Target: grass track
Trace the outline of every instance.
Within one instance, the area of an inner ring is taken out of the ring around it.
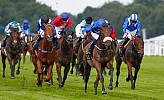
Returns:
[[[104,76],[105,80],[105,84],[106,90],[108,94],[106,95],[102,95],[101,92],[101,84],[99,81],[98,94],[97,96],[94,95],[94,91],[93,84],[96,76],[96,72],[94,68],[92,70],[88,85],[88,93],[84,95],[84,84],[81,76],[75,76],[75,74],[72,75],[69,73],[68,77],[65,84],[64,88],[60,89],[58,88],[58,84],[56,79],[57,77],[55,68],[55,66],[53,70],[54,76],[54,86],[50,86],[49,88],[45,82],[42,87],[37,87],[36,82],[36,77],[37,77],[33,72],[33,66],[31,62],[30,63],[29,58],[27,55],[27,59],[25,64],[21,64],[20,75],[15,75],[15,79],[10,79],[10,69],[8,63],[7,64],[6,73],[6,77],[4,78],[0,77],[0,100],[80,100],[94,100],[127,100],[163,100],[164,98],[164,57],[154,56],[144,56],[140,71],[139,72],[135,90],[131,90],[130,85],[130,81],[128,84],[125,80],[127,76],[127,68],[125,64],[123,64],[121,68],[121,72],[119,80],[119,86],[118,88],[114,87],[112,91],[108,90],[109,76],[107,75]],[[115,86],[116,76],[116,70],[114,70],[114,79],[113,86]],[[2,76],[2,63],[0,60],[0,73]],[[0,59],[1,61],[1,56]],[[114,66],[115,68],[115,63]]]

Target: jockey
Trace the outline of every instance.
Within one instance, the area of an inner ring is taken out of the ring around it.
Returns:
[[[26,35],[30,35],[30,25],[28,20],[26,19],[25,19],[22,24],[21,26],[22,32],[21,33],[21,37],[24,37]]]
[[[33,46],[36,51],[38,47],[40,42],[44,37],[45,26],[48,24],[51,24],[52,21],[51,18],[50,19],[47,15],[43,15],[42,17],[37,20],[37,28],[39,36],[37,38]],[[55,38],[56,34],[55,28],[54,30],[54,35],[55,35],[53,39],[53,42],[56,47],[57,45],[56,46],[57,43],[57,39]]]
[[[133,38],[131,37],[135,35],[140,36],[141,31],[140,28],[140,20],[139,22],[137,14],[131,14],[130,17],[125,19],[123,26],[123,34],[124,32],[123,36],[124,40],[122,44],[122,46],[120,46],[120,55],[122,58],[124,50],[124,45],[131,39]]]
[[[60,31],[61,32],[67,27],[71,27],[72,25],[72,20],[70,18],[68,13],[64,12],[59,16],[58,16],[54,19],[52,23],[55,27],[56,33],[57,38],[60,39],[61,37]]]
[[[4,33],[6,34],[6,38],[5,36],[4,40],[1,45],[3,47],[5,47],[6,43],[6,41],[8,38],[9,36],[10,38],[11,31],[16,31],[21,32],[20,22],[19,24],[18,22],[14,20],[14,21],[11,22],[7,24],[7,26],[5,28]]]
[[[106,25],[108,25],[108,23],[105,23],[107,22],[103,19],[100,19],[98,20],[90,27],[85,28],[83,32],[85,36],[89,31],[93,32],[91,34],[94,39],[93,40],[92,44],[91,44],[89,49],[88,50],[86,54],[87,55],[87,59],[90,60],[92,57],[92,53],[93,49],[96,44],[97,40],[98,40],[100,31],[99,31],[98,27]]]
[[[89,16],[83,20],[82,21],[82,22],[75,27],[76,35],[76,36],[78,39],[78,40],[74,48],[75,52],[79,51],[78,50],[78,46],[79,48],[80,43],[82,40],[83,37],[84,39],[84,34],[82,32],[85,28],[93,25],[94,24],[94,20],[93,22],[92,17]]]

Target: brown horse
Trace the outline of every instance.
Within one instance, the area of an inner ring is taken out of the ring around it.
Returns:
[[[21,47],[23,55],[23,63],[25,63],[26,58],[25,57],[30,47],[30,44],[32,40],[32,37],[29,35],[24,35],[26,36],[22,37],[21,41],[22,47]]]
[[[86,36],[85,35],[84,39],[82,39],[81,43],[78,49],[78,50],[77,54],[74,50],[74,53],[77,59],[77,63],[75,64],[76,68],[76,75],[81,75],[82,73],[82,76],[84,72],[82,71],[84,71],[83,62],[82,63],[83,57],[83,50],[85,46],[93,40],[93,38],[91,34],[91,32],[88,32]],[[77,42],[78,38],[75,38],[73,42],[73,46],[74,48]]]
[[[95,46],[93,50],[93,56],[92,60],[87,60],[86,55],[86,53],[88,49],[91,44],[90,42],[86,47],[85,45],[83,57],[84,73],[85,92],[86,94],[87,90],[87,85],[89,78],[92,65],[96,70],[97,72],[97,76],[95,81],[94,84],[95,91],[95,95],[97,95],[97,90],[99,79],[102,84],[102,94],[107,94],[107,92],[105,90],[104,83],[104,79],[102,74],[103,70],[105,67],[109,69],[110,69],[111,73],[110,82],[108,88],[108,89],[112,90],[113,88],[112,84],[113,80],[113,70],[114,70],[113,66],[113,62],[115,54],[115,47],[113,42],[112,41],[111,35],[110,26],[106,25],[107,26],[99,27],[100,33],[98,41],[97,39],[97,44]]]
[[[47,24],[45,27],[45,32],[43,40],[41,41],[38,47],[38,51],[37,52],[33,51],[30,51],[32,59],[32,61],[35,67],[38,67],[36,68],[38,77],[37,78],[37,84],[38,86],[42,86],[42,80],[43,70],[42,68],[44,64],[46,68],[45,68],[47,72],[47,77],[44,77],[44,81],[48,82],[48,83],[52,82],[50,83],[53,84],[52,81],[53,83],[52,72],[53,66],[56,59],[56,49],[54,45],[53,46],[53,41],[52,41],[54,36],[53,32],[54,30],[53,26],[51,24]],[[30,50],[32,50],[31,47]],[[35,54],[37,55],[34,55]]]
[[[59,83],[59,86],[60,88],[63,87],[65,82],[67,78],[68,73],[70,69],[70,65],[72,61],[73,55],[73,46],[70,40],[72,40],[71,37],[72,39],[73,32],[71,28],[67,28],[62,32],[61,36],[62,34],[62,36],[58,41],[60,47],[57,51],[57,56],[56,65],[56,69],[58,77],[57,79]],[[62,65],[64,68],[64,73],[63,80],[61,74],[61,69]]]
[[[138,72],[140,68],[140,64],[141,64],[144,53],[144,43],[143,39],[139,36],[133,36],[132,40],[129,41],[127,47],[126,47],[124,56],[122,57],[119,56],[119,48],[122,43],[121,41],[117,47],[116,51],[117,51],[115,59],[116,59],[116,65],[117,73],[116,71],[117,78],[116,83],[116,87],[118,87],[118,80],[120,73],[120,67],[123,60],[127,65],[128,71],[128,78],[127,76],[126,80],[128,83],[130,79],[131,83],[131,89],[135,89],[135,85],[137,77]],[[133,77],[132,72],[132,67],[134,67],[135,68],[134,75]]]
[[[2,47],[1,53],[2,59],[3,69],[3,73],[2,77],[5,77],[5,73],[6,65],[5,60],[6,62],[6,57],[7,57],[9,62],[11,71],[11,75],[10,78],[12,79],[14,78],[15,66],[18,62],[18,68],[16,72],[16,74],[20,74],[20,69],[19,71],[20,67],[21,53],[20,55],[21,51],[21,48],[20,50],[21,45],[20,40],[20,32],[19,34],[18,30],[11,30],[11,32],[10,36],[6,41],[6,45],[3,49]]]

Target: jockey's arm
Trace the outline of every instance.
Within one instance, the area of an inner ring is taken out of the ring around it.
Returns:
[[[141,34],[140,35],[141,31],[140,22],[139,20],[137,23],[137,35],[140,36]]]
[[[126,30],[128,26],[128,19],[126,18],[122,27],[123,29],[123,33],[126,33]]]

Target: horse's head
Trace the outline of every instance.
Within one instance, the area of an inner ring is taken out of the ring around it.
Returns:
[[[15,31],[11,30],[11,32],[10,39],[13,46],[16,46],[20,41],[20,33],[19,32],[14,30]]]
[[[68,27],[64,29],[62,36],[64,39],[70,42],[73,41],[73,37],[72,37],[74,32],[73,32],[72,28]]]
[[[54,34],[53,35],[54,30],[53,26],[51,24],[47,24],[45,27],[45,37],[48,41],[52,41]]]
[[[133,42],[134,48],[137,53],[139,57],[143,57],[144,53],[144,43],[143,39],[139,36],[135,36],[137,35],[133,36],[132,40],[133,38]]]
[[[103,42],[101,43],[105,45],[103,46],[110,47],[112,42],[112,41],[110,27],[112,26],[106,25],[99,27],[100,33],[100,40]]]

